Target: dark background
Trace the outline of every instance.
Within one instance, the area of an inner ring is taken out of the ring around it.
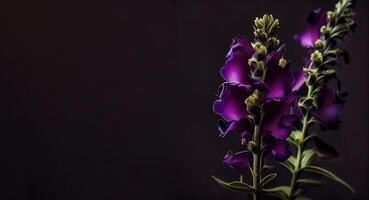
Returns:
[[[245,199],[244,196],[227,191],[212,181],[210,175],[228,179],[238,179],[238,172],[222,165],[222,159],[227,150],[234,149],[232,140],[219,140],[216,124],[218,118],[212,111],[212,104],[221,78],[218,71],[225,61],[225,56],[232,38],[240,33],[252,38],[252,25],[254,18],[268,11],[281,20],[280,40],[287,43],[287,53],[296,67],[301,66],[305,51],[291,38],[305,27],[304,18],[311,9],[321,6],[333,7],[334,1],[298,0],[239,0],[193,1],[169,0],[124,2],[119,0],[95,1],[82,0],[66,1],[27,1],[14,0],[0,2],[0,84],[1,90],[0,153],[0,199],[74,200],[87,199],[139,199],[166,200]],[[359,0],[357,10],[358,33],[346,44],[352,59],[350,66],[345,66],[341,75],[345,89],[351,92],[342,117],[343,123],[339,131],[324,133],[324,137],[337,147],[342,157],[338,162],[324,164],[350,183],[357,191],[357,199],[368,199],[368,103],[368,1]],[[329,180],[323,187],[311,188],[311,195],[320,195],[315,199],[353,199],[348,190]],[[289,179],[284,175],[279,181],[285,182]]]

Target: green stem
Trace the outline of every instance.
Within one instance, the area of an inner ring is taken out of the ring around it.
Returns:
[[[260,200],[261,189],[260,186],[260,172],[261,158],[262,160],[261,153],[261,141],[260,126],[258,125],[256,125],[254,131],[254,137],[253,139],[256,145],[256,151],[257,152],[253,153],[253,185],[254,189],[253,196],[253,200]]]
[[[303,117],[302,122],[302,127],[301,134],[302,132],[301,141],[298,143],[296,157],[297,161],[297,165],[296,165],[292,175],[292,178],[290,184],[290,191],[289,198],[287,199],[291,200],[293,199],[293,195],[295,192],[297,188],[296,186],[297,181],[299,178],[302,158],[302,154],[304,150],[304,144],[303,140],[304,140],[307,133],[310,115],[309,116],[309,111],[306,111],[306,113]],[[307,97],[309,98],[311,96],[313,89],[313,87],[312,86],[308,86],[308,92],[306,96]]]

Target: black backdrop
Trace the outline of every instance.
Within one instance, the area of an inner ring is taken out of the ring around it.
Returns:
[[[217,87],[221,80],[218,70],[222,65],[232,37],[239,33],[252,37],[252,23],[255,17],[269,11],[281,20],[280,39],[287,43],[287,52],[296,67],[302,64],[303,50],[291,37],[304,28],[303,20],[308,11],[319,6],[333,6],[334,1],[292,0],[225,0],[207,1],[161,0],[124,2],[116,0],[99,1],[77,0],[71,1],[13,0],[0,2],[0,70],[1,112],[0,149],[0,199],[74,200],[87,199],[151,199],[155,200],[214,199],[246,199],[241,195],[226,191],[211,180],[210,175],[216,175],[220,177],[237,178],[238,173],[222,164],[222,158],[228,149],[232,148],[234,142],[217,138],[216,122],[218,117],[213,114],[211,106]],[[358,192],[357,199],[367,199],[368,155],[368,3],[364,0],[359,0],[357,11],[358,32],[347,45],[353,60],[341,73],[345,89],[350,93],[342,119],[343,123],[340,131],[324,133],[324,137],[337,147],[342,157],[340,161],[333,163],[323,163],[354,186]],[[326,186],[312,189],[312,195],[319,195],[319,199],[352,199],[349,191],[330,181]],[[285,177],[280,177],[280,181],[287,181]]]

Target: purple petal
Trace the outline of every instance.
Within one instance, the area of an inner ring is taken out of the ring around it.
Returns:
[[[294,114],[289,114],[291,115],[286,115],[282,117],[281,122],[281,126],[284,127],[289,128],[298,120],[298,116]]]
[[[251,134],[252,130],[252,126],[251,123],[248,118],[243,118],[239,121],[233,121],[229,123],[223,122],[225,121],[220,120],[218,124],[218,129],[220,133],[220,137],[225,137],[229,134],[234,132],[238,132],[241,133],[241,139],[245,136]]]
[[[336,102],[335,99],[333,91],[329,88],[328,87],[324,87],[320,92],[317,101],[317,106],[318,104],[317,110],[313,110],[312,112],[315,117],[325,125],[329,125],[338,121],[342,111],[343,106],[343,102]]]
[[[235,84],[225,83],[222,88],[220,95],[219,100],[216,100],[213,105],[213,109],[215,113],[221,115],[224,120],[229,121],[238,121],[243,118],[247,116],[247,112],[245,102],[246,98],[248,97],[250,93],[249,88],[241,86]]]
[[[279,101],[274,101],[266,102],[264,105],[264,115],[263,120],[261,124],[261,128],[264,133],[272,135],[276,138],[280,139],[284,139],[287,138],[291,131],[291,126],[285,126],[289,124],[287,122],[292,121],[289,118],[290,111],[296,99],[294,95],[289,95],[289,96]]]
[[[284,51],[284,48],[280,48],[277,52],[273,53],[271,54],[273,54],[268,60],[267,67],[268,65],[268,67],[265,79],[265,83],[268,87],[268,91],[265,97],[267,99],[275,99],[284,97],[290,93],[294,79],[292,71],[290,70],[288,66],[284,68],[278,66],[278,62],[281,57],[282,59],[282,55]]]
[[[270,151],[275,157],[277,160],[282,162],[286,160],[291,155],[291,151],[290,153],[288,142],[284,140],[274,139],[276,140],[272,140],[269,147],[268,147]]]
[[[302,67],[296,74],[295,76],[294,83],[292,89],[293,92],[298,91],[299,91],[301,87],[304,83],[305,72],[304,71]]]
[[[322,25],[326,24],[326,17],[325,12],[323,9],[319,8],[310,13],[307,20],[309,22],[309,26],[306,28],[304,32],[298,35],[295,35],[295,39],[304,47],[309,48],[311,48],[315,46],[315,41],[320,38],[320,29]]]
[[[252,159],[252,154],[248,151],[244,151],[236,153],[229,151],[225,156],[223,162],[228,165],[234,168],[245,170],[246,169],[249,167]]]
[[[251,80],[250,75],[250,67],[248,64],[248,58],[250,57],[247,57],[243,54],[233,54],[226,62],[224,67],[221,68],[220,73],[223,79],[228,82],[232,83],[243,84],[247,84]]]
[[[248,59],[253,55],[254,51],[249,42],[245,40],[242,36],[240,36],[234,40],[230,50],[227,55],[228,60],[226,61],[225,66],[221,68],[220,73],[223,79],[227,81],[227,82],[241,84],[248,85],[249,82],[253,81],[250,76],[250,67],[248,64]]]
[[[253,49],[251,44],[244,36],[240,35],[238,35],[235,39],[234,38],[230,47],[230,49],[226,56],[227,58],[231,57],[232,54],[241,53],[248,55],[248,57],[250,57],[254,54],[255,50]]]

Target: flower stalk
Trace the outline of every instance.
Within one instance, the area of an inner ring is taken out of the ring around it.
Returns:
[[[323,105],[319,105],[319,97],[322,96],[329,80],[333,79],[337,79],[337,89],[336,96],[340,101],[344,95],[341,91],[341,85],[337,77],[335,68],[338,64],[338,59],[342,56],[347,63],[348,57],[347,52],[339,47],[341,42],[347,34],[354,30],[355,26],[353,19],[353,2],[350,0],[340,0],[336,5],[335,11],[328,11],[326,15],[322,15],[327,22],[320,27],[320,38],[314,42],[315,49],[311,55],[311,61],[309,66],[304,69],[306,75],[305,84],[308,89],[305,96],[300,97],[299,106],[302,112],[301,123],[301,129],[298,129],[290,136],[289,141],[296,146],[296,155],[289,159],[288,166],[292,168],[292,175],[287,199],[291,200],[296,198],[302,190],[298,183],[302,172],[310,167],[312,162],[319,153],[319,148],[313,151],[309,158],[306,157],[306,152],[310,150],[306,148],[306,143],[316,136],[309,133],[309,127],[314,123],[319,123],[324,128],[330,128],[333,120],[325,121],[323,117],[319,116],[317,110],[322,109]],[[354,190],[345,182],[337,177],[329,176],[326,176],[339,182],[347,187],[352,191]],[[317,168],[322,171],[326,169]],[[336,126],[338,121],[334,122]],[[301,163],[305,160],[305,163]]]

